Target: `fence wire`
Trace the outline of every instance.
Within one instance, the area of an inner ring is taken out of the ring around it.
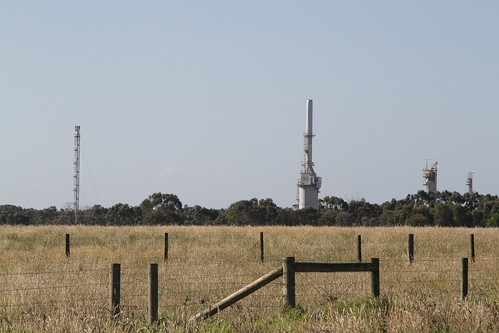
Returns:
[[[8,272],[0,274],[0,314],[15,311],[35,314],[43,312],[71,311],[80,314],[109,316],[109,268],[101,267],[97,269],[45,272]],[[202,311],[281,265],[280,261],[275,260],[262,263],[258,261],[206,262],[189,263],[169,262],[159,264],[158,274],[159,282],[159,309],[164,315],[188,317]],[[462,268],[460,259],[417,259],[411,264],[405,260],[386,260],[380,259],[380,282],[381,294],[391,297],[400,297],[404,295],[422,293],[458,298],[460,294]],[[321,306],[334,302],[371,296],[371,274],[367,272],[349,273],[296,273],[296,291],[297,303],[304,306]],[[130,267],[123,267],[121,273],[121,310],[125,313],[144,319],[147,314],[149,298],[149,267],[142,264]],[[481,258],[469,264],[469,298],[497,298],[499,294],[499,258]],[[283,279],[278,279],[224,311],[220,316],[228,317],[239,314],[242,309],[249,309],[256,315],[279,309],[283,307]]]

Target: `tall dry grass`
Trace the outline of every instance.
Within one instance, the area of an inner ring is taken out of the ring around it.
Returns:
[[[0,330],[24,332],[134,332],[138,331],[249,332],[438,332],[495,332],[499,326],[499,229],[395,228],[255,227],[103,227],[68,226],[23,227],[1,226],[0,231],[0,273],[2,284],[0,288]],[[189,317],[280,265],[282,256],[293,256],[299,261],[328,262],[353,262],[357,260],[356,243],[358,234],[362,235],[363,260],[378,256],[381,263],[381,298],[370,298],[370,277],[368,273],[296,273],[297,309],[283,309],[282,285],[279,279],[216,316],[200,323],[189,323]],[[147,325],[147,311],[148,265],[151,261],[159,263],[161,321],[155,325]],[[122,263],[122,314],[115,320],[111,320],[108,308],[108,271],[110,263]],[[470,263],[470,291],[467,301],[460,300],[461,258],[470,256],[469,233],[475,233],[476,263]],[[415,238],[415,261],[411,266],[407,259],[407,236],[411,232]],[[264,232],[265,246],[265,262],[260,264],[259,239],[260,230]],[[169,232],[169,261],[163,262],[164,232]],[[65,233],[71,234],[71,258],[65,256]]]

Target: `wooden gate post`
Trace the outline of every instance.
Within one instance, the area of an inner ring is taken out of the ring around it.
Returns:
[[[113,319],[120,313],[120,279],[121,281],[120,273],[121,269],[119,263],[114,263],[110,265],[109,278],[109,289],[110,297],[109,310]]]
[[[70,257],[70,234],[66,234],[65,237],[65,245],[66,243],[65,251],[66,257]]]
[[[380,277],[379,262],[379,258],[371,258],[371,262],[373,266],[373,270],[371,272],[371,285],[372,293],[374,297],[379,297],[380,295]]]
[[[461,299],[464,300],[465,300],[468,294],[468,258],[462,258],[462,270],[461,289]]]
[[[285,257],[282,259],[283,271],[283,292],[285,300],[285,306],[292,307],[296,307],[295,283],[295,257]]]
[[[151,324],[155,323],[158,319],[158,263],[151,263],[149,269],[149,323]]]
[[[409,263],[412,264],[414,260],[414,234],[409,234],[408,237],[408,255]]]

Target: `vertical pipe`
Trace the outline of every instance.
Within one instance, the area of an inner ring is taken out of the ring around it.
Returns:
[[[311,100],[307,100],[306,121],[305,144],[305,163],[306,167],[310,167],[313,165],[312,158],[312,148],[313,126],[313,101]]]
[[[109,310],[113,318],[115,318],[119,315],[120,311],[120,279],[121,281],[120,272],[120,263],[114,263],[110,265],[109,278],[109,289],[110,297]]]
[[[65,237],[65,251],[66,257],[70,257],[70,234],[66,234]]]
[[[475,243],[474,234],[471,234],[470,237],[470,244],[471,260],[473,262],[475,262]]]
[[[164,261],[166,262],[168,259],[168,249],[169,245],[168,240],[168,233],[165,233],[164,236]]]
[[[264,260],[264,237],[263,232],[260,232],[260,260],[263,264]]]
[[[295,257],[285,257],[282,259],[283,269],[283,292],[285,300],[285,306],[290,307],[296,307],[295,282]]]
[[[155,323],[158,319],[158,263],[151,263],[149,269],[149,323],[151,324]]]
[[[409,234],[408,241],[408,255],[409,263],[412,264],[414,260],[414,234]]]
[[[468,294],[468,258],[462,258],[462,276],[461,283],[461,299],[464,300],[465,300]]]
[[[307,109],[306,128],[306,134],[308,135],[312,135],[313,133],[313,100],[309,100],[311,99],[307,100]]]
[[[357,235],[357,254],[358,262],[362,262],[362,250],[361,239],[361,235]]]
[[[371,272],[371,285],[372,293],[374,297],[379,297],[380,295],[380,277],[379,262],[379,258],[371,258],[371,262],[373,267],[373,269]]]

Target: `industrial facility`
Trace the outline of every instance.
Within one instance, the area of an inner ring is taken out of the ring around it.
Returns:
[[[468,188],[468,192],[470,195],[474,193],[473,188],[473,172],[469,172],[467,177],[466,184]]]
[[[306,117],[304,139],[304,159],[297,184],[297,189],[298,193],[297,198],[298,209],[301,209],[310,207],[317,208],[318,202],[318,195],[321,185],[322,177],[318,177],[313,167],[314,165],[312,158],[312,140],[314,136],[313,131],[313,100],[306,100]]]
[[[433,162],[431,160],[427,160],[425,168],[423,170],[423,184],[426,188],[426,192],[429,193],[434,192],[432,193],[437,192],[437,166],[438,162],[437,161]]]

